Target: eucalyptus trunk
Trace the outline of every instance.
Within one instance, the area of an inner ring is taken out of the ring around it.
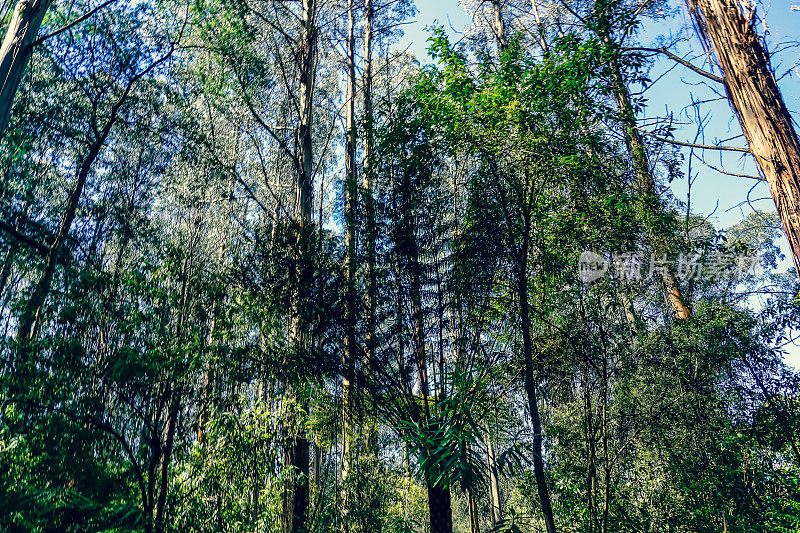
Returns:
[[[768,183],[790,245],[795,267],[800,276],[800,143],[770,64],[769,52],[764,48],[755,30],[755,7],[745,9],[742,4],[733,0],[689,0],[690,10],[703,36],[710,40],[723,74],[728,99],[738,118],[749,147]]]
[[[507,46],[507,40],[504,17],[503,16],[501,0],[491,0],[492,18],[491,24],[499,52],[503,52]]]
[[[495,452],[492,437],[488,427],[487,428],[486,440],[487,452],[487,463],[489,484],[490,512],[490,516],[493,528],[496,528],[502,520],[502,514],[501,499],[499,481],[499,474]]]
[[[32,53],[42,21],[53,0],[20,0],[15,8],[0,50],[0,79],[3,83],[0,87],[0,139],[9,121],[11,108],[24,71]]]
[[[355,310],[356,304],[355,279],[356,275],[355,222],[355,205],[357,198],[356,166],[355,95],[356,90],[355,71],[355,25],[354,0],[348,0],[347,6],[348,16],[348,26],[346,68],[347,90],[346,103],[344,216],[345,220],[345,298],[344,305],[345,333],[342,359],[342,405],[341,492],[340,490],[343,531],[349,531],[350,491],[348,485],[351,472],[352,451],[351,446],[354,437],[353,424],[353,398],[352,381],[355,365],[356,341],[355,329],[356,323]]]
[[[375,269],[376,257],[376,233],[375,212],[372,181],[374,142],[374,116],[372,106],[372,86],[373,82],[372,61],[374,8],[372,0],[365,0],[364,9],[364,26],[363,31],[364,45],[363,80],[364,126],[362,184],[365,219],[366,282],[365,299],[365,320],[366,324],[365,339],[365,350],[368,361],[374,361],[376,326],[376,273]]]
[[[645,145],[637,127],[635,114],[631,103],[629,91],[623,80],[619,64],[616,60],[612,60],[613,91],[619,115],[623,124],[626,146],[633,162],[637,177],[639,197],[648,218],[655,218],[659,215],[658,198],[655,183]],[[661,270],[662,285],[665,297],[676,318],[681,320],[685,320],[691,317],[692,312],[683,295],[673,269],[670,265],[666,265]],[[669,247],[666,237],[656,231],[651,231],[650,236],[651,244],[654,252],[660,255],[666,255],[669,251]]]
[[[302,256],[307,252],[304,241],[313,222],[313,133],[312,129],[316,39],[317,35],[315,0],[302,0],[301,11],[301,23],[302,29],[299,44],[298,62],[299,72],[299,121],[297,131],[297,166],[298,170],[294,211],[296,235],[295,252],[296,268],[293,279],[295,294],[292,305],[290,331],[292,347],[298,354],[308,349],[309,336],[302,315],[310,300],[309,290],[310,284],[306,278],[309,274],[308,258]],[[310,444],[303,424],[297,424],[297,434],[291,437],[284,450],[284,465],[289,472],[290,480],[284,498],[283,528],[285,533],[300,533],[308,530],[308,511],[310,500],[309,482],[310,472]],[[289,385],[286,395],[289,402],[296,399],[297,391]],[[303,411],[308,412],[308,400],[304,400]]]

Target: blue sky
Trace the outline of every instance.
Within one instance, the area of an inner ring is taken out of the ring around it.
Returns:
[[[766,183],[720,174],[695,159],[692,164],[691,211],[706,217],[718,228],[727,227],[738,222],[752,210],[751,205],[763,211],[775,211]],[[675,69],[672,60],[664,59],[656,62],[649,77],[654,80],[663,74],[662,78],[646,91],[647,108],[642,118],[664,117],[671,110],[676,122],[693,122],[692,112],[682,111],[693,100],[706,100],[717,96],[708,86],[698,85],[699,76],[680,66]],[[405,35],[399,46],[408,47],[421,61],[425,61],[428,35],[425,26],[442,25],[454,39],[472,22],[456,0],[417,0],[418,13],[415,21],[405,27]],[[792,4],[800,4],[800,0],[771,0],[759,6],[761,21],[758,28],[761,33],[766,32],[770,49],[774,50],[784,41],[800,41],[800,10],[792,10]],[[790,72],[779,81],[786,105],[800,123],[800,46],[783,50],[772,57],[772,65],[779,74]],[[703,116],[709,112],[703,138],[698,139],[697,143],[714,144],[741,134],[741,130],[726,100],[703,105]],[[683,14],[667,21],[646,24],[638,38],[645,47],[661,37],[668,38],[688,28],[689,22]],[[749,157],[741,158],[739,153],[706,151],[703,158],[711,165],[735,173],[755,175],[756,171]],[[692,58],[694,64],[708,68],[701,48],[695,40],[688,47],[678,48],[676,53]],[[674,138],[691,142],[697,133],[697,127],[692,124],[676,128]],[[687,201],[688,179],[672,182],[671,188],[675,197]],[[800,369],[800,347],[790,347],[787,362]],[[742,138],[734,138],[721,144],[744,146]],[[780,245],[788,257],[788,244],[782,237]],[[779,265],[783,271],[791,266],[789,258]],[[682,167],[687,176],[689,168],[687,160]]]
[[[763,183],[750,192],[754,181],[719,174],[696,160],[692,166],[692,175],[698,174],[692,184],[692,212],[711,216],[710,220],[718,227],[725,227],[737,222],[748,212],[749,206],[736,207],[750,195],[751,199],[770,197],[768,189]],[[685,83],[697,83],[700,77],[680,66],[668,73],[645,93],[649,103],[643,119],[665,115],[667,105],[679,123],[688,119],[679,112],[690,103],[692,98],[703,100],[716,96],[708,88],[698,85],[692,86]],[[436,24],[442,25],[454,37],[471,22],[457,0],[417,0],[418,13],[415,22],[406,26],[402,46],[408,46],[420,60],[425,61],[428,34],[424,27]],[[768,39],[771,45],[788,40],[800,41],[800,11],[791,9],[791,0],[769,1],[769,8],[763,18],[769,31]],[[782,74],[790,65],[794,65],[792,72],[781,80],[781,89],[788,108],[800,119],[800,48],[794,48],[773,56],[773,66]],[[742,133],[727,102],[722,101],[703,106],[703,112],[710,112],[709,122],[705,129],[704,145]],[[677,33],[689,23],[682,15],[666,22],[645,24],[639,40],[646,46],[661,36],[666,38]],[[720,164],[720,152],[708,151],[704,157],[712,166],[743,174],[756,174],[752,165],[741,166],[739,154],[724,153]],[[655,63],[650,78],[655,79],[675,65],[671,60],[663,59]],[[698,43],[694,42],[692,51],[686,47],[678,48],[679,53],[699,57],[693,62],[702,67],[704,58]],[[675,131],[675,139],[693,141],[696,131],[694,125]],[[673,184],[673,191],[677,198],[687,200],[687,179]],[[756,207],[765,210],[775,210],[770,200],[753,201]],[[742,139],[735,139],[725,144],[744,146]],[[684,171],[688,173],[688,165],[684,165]],[[763,24],[758,27],[763,32]]]

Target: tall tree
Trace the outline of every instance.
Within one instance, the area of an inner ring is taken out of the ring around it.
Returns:
[[[616,41],[614,33],[624,39],[631,31],[630,27],[616,27],[622,24],[629,24],[633,26],[640,24],[635,15],[644,6],[629,6],[622,2],[595,2],[595,12],[590,24],[602,41],[608,47],[610,84],[629,155],[637,176],[637,190],[648,231],[648,237],[654,253],[665,257],[671,252],[668,240],[657,221],[663,214],[661,206],[648,150],[638,126],[636,115],[619,56],[623,43]],[[688,319],[691,315],[691,307],[681,289],[672,265],[668,264],[661,271],[661,282],[665,297],[675,317],[681,320]]]
[[[800,143],[770,64],[770,57],[755,29],[757,4],[743,4],[730,0],[688,0],[689,9],[703,40],[710,41],[723,74],[728,99],[737,116],[749,146],[767,180],[788,241],[798,275],[800,275]]]
[[[353,434],[353,409],[354,393],[351,389],[354,376],[356,355],[358,351],[356,344],[356,226],[355,212],[358,193],[356,158],[356,136],[355,113],[356,85],[355,58],[355,7],[354,0],[347,0],[346,69],[345,142],[344,212],[345,228],[345,334],[342,359],[342,418],[341,475],[342,489],[341,500],[344,531],[349,531],[350,484]]]
[[[307,255],[309,251],[305,242],[313,231],[313,194],[314,172],[313,139],[313,100],[316,71],[315,66],[317,39],[317,6],[315,0],[303,0],[301,6],[301,34],[298,44],[298,105],[299,121],[296,133],[298,172],[295,187],[294,222],[296,229],[295,259],[297,264],[292,282],[295,292],[293,300],[290,330],[292,350],[300,355],[309,350],[311,342],[303,316],[307,314],[305,307],[312,305],[310,292],[312,265],[307,264],[310,259]],[[285,465],[292,480],[285,500],[284,533],[302,533],[308,530],[310,458],[310,444],[305,431],[301,426],[287,444]],[[290,401],[295,392],[289,391]]]

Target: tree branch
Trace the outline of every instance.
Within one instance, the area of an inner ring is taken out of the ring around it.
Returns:
[[[747,148],[727,146],[707,145],[684,142],[672,139],[661,137],[653,133],[647,131],[640,128],[635,128],[639,131],[659,141],[675,145],[703,149],[710,149],[724,151],[730,151],[751,154],[753,153]]]
[[[6,222],[0,220],[0,230],[4,231],[19,241],[34,249],[42,255],[46,255],[49,249],[48,247],[32,238],[25,235]]]
[[[709,163],[703,158],[698,155],[693,156],[701,161],[705,165],[713,170],[726,175],[761,181],[766,181],[766,179],[762,177],[745,174],[729,172],[714,166]]]
[[[100,10],[117,0],[108,0],[90,11],[89,12],[63,27],[47,35],[41,37],[34,41],[31,46],[34,47],[42,43],[46,40],[58,35],[68,30],[87,19]]]
[[[695,72],[702,76],[719,83],[724,83],[724,78],[704,70],[694,65],[688,61],[664,48],[632,47],[626,47],[623,51],[641,51],[661,54],[665,55],[671,59]]]

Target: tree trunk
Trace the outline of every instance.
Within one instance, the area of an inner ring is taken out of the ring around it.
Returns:
[[[498,51],[502,53],[507,46],[507,40],[505,27],[505,23],[502,10],[501,0],[491,0],[492,14],[492,19],[491,26],[498,47]]]
[[[545,32],[545,27],[542,23],[538,9],[537,0],[531,0],[531,5],[532,9],[535,19],[537,27],[539,38],[539,44],[543,54],[545,58],[549,56],[549,48],[546,37]]]
[[[78,171],[73,189],[68,199],[66,209],[54,241],[49,247],[43,274],[36,286],[19,320],[17,335],[17,341],[26,341],[35,339],[42,321],[41,312],[51,285],[63,246],[69,234],[89,173],[117,119],[119,110],[130,91],[133,84],[129,84],[121,97],[112,107],[108,121],[99,135],[92,144]]]
[[[755,6],[744,15],[741,5],[733,0],[689,0],[690,10],[703,36],[709,38],[723,73],[728,100],[735,111],[750,148],[767,180],[791,248],[794,265],[800,276],[800,144],[770,65],[770,59],[755,31]]]
[[[297,353],[307,350],[308,337],[301,315],[301,308],[308,304],[310,282],[306,279],[309,269],[303,243],[308,228],[313,222],[313,97],[315,72],[316,20],[316,9],[315,0],[302,0],[301,13],[302,30],[299,45],[299,119],[296,142],[299,173],[297,177],[296,195],[293,215],[297,232],[295,255],[297,270],[294,281],[295,297],[292,304],[290,333],[292,346]],[[299,533],[307,531],[307,518],[309,503],[310,447],[303,424],[298,424],[298,434],[291,438],[285,449],[284,464],[289,471],[290,481],[284,499],[284,532],[289,533]],[[296,393],[290,386],[286,398],[290,400]],[[303,411],[309,412],[306,399]]]
[[[25,69],[33,50],[33,44],[36,40],[43,19],[50,6],[52,0],[21,0],[17,3],[0,51],[0,79],[3,83],[0,87],[0,137],[1,139],[9,121],[15,95]]]
[[[307,531],[307,516],[309,504],[309,481],[310,467],[309,454],[310,448],[308,440],[303,436],[296,436],[285,451],[284,463],[292,468],[290,486],[285,499],[284,520],[284,532],[289,533],[303,533]]]
[[[470,523],[470,533],[479,533],[480,529],[479,522],[479,516],[476,502],[474,494],[474,489],[468,489],[467,492],[468,507],[468,511]]]
[[[355,12],[354,0],[347,0],[348,18],[347,54],[346,61],[347,96],[346,105],[344,210],[345,226],[345,293],[344,304],[345,334],[342,359],[342,427],[340,508],[342,516],[343,531],[349,531],[350,490],[347,483],[351,473],[351,444],[353,440],[352,380],[355,368],[356,337],[355,332],[355,278],[356,274],[355,223],[355,205],[357,198],[356,166],[355,95],[356,88],[355,71]]]
[[[155,525],[154,529],[155,533],[160,533],[164,531],[164,524],[166,504],[168,490],[169,466],[172,454],[177,426],[177,422],[180,412],[181,393],[179,388],[175,388],[178,389],[172,391],[166,431],[165,438],[165,443],[161,459],[161,463],[158,496],[155,512]]]
[[[217,296],[212,305],[211,312],[211,320],[208,335],[208,345],[209,355],[204,364],[204,374],[198,420],[198,425],[196,441],[199,445],[205,443],[205,427],[208,420],[208,416],[209,406],[214,388],[215,377],[214,368],[212,361],[214,349],[216,345],[216,341],[214,335],[217,323],[218,301],[225,297],[221,294]],[[223,259],[225,245],[221,245],[219,252],[220,259]]]
[[[632,158],[638,181],[639,195],[648,218],[655,218],[658,213],[658,198],[646,148],[636,124],[636,120],[628,89],[623,80],[620,67],[617,61],[612,60],[612,74],[614,78],[613,89],[618,111],[623,124],[627,149]],[[691,314],[691,309],[685,301],[672,267],[668,265],[661,270],[662,282],[666,298],[673,310],[676,318],[683,320],[690,318]],[[665,255],[668,251],[668,244],[665,236],[651,232],[651,240],[654,252],[660,255]],[[605,37],[606,43],[611,41]]]
[[[528,301],[528,264],[530,229],[530,214],[525,214],[523,239],[517,273],[517,286],[523,342],[524,368],[524,385],[527,396],[533,431],[533,451],[534,473],[542,511],[547,533],[556,533],[549,492],[544,471],[543,440],[534,375],[533,350],[533,343],[532,334],[530,329]]]
[[[476,501],[474,484],[469,484],[467,487],[466,492],[468,507],[468,513],[470,525],[470,533],[479,533],[480,528],[479,521],[479,515]],[[469,458],[470,446],[469,442],[465,442],[464,445],[465,455],[467,463],[469,464]]]
[[[376,329],[376,276],[375,272],[376,252],[375,213],[371,174],[373,161],[373,132],[374,124],[372,104],[372,49],[373,35],[372,24],[374,16],[373,0],[365,0],[364,13],[364,58],[363,75],[364,123],[365,127],[363,144],[364,150],[362,183],[365,221],[366,282],[365,299],[365,320],[366,324],[365,339],[365,355],[368,361],[374,361]],[[369,364],[364,366],[369,369]]]
[[[450,491],[448,487],[439,485],[433,485],[430,479],[427,479],[428,504],[430,516],[430,533],[453,533],[453,528]]]
[[[313,193],[313,134],[312,130],[313,110],[313,96],[315,72],[315,54],[317,30],[316,25],[316,9],[315,0],[302,0],[302,33],[300,42],[299,63],[299,123],[297,133],[298,154],[300,171],[298,178],[294,211],[297,222],[301,225],[311,224],[313,209],[312,203]]]
[[[590,385],[589,374],[589,363],[587,354],[583,354],[585,358],[583,368],[582,385],[584,398],[585,422],[585,437],[587,441],[587,459],[586,494],[588,518],[589,521],[587,531],[589,533],[596,531],[595,525],[597,521],[597,513],[595,496],[595,492],[597,481],[596,447]]]
[[[493,528],[496,528],[502,520],[502,511],[500,490],[499,483],[499,476],[496,457],[491,434],[487,426],[486,442],[487,450],[487,464],[489,477],[490,516]]]
[[[198,420],[198,425],[196,442],[200,444],[204,443],[205,435],[205,426],[207,422],[209,406],[214,389],[215,375],[213,362],[213,352],[216,345],[216,340],[214,336],[216,330],[219,302],[225,298],[225,289],[216,294],[211,309],[211,316],[207,342],[209,355],[204,363],[204,376]],[[223,233],[217,251],[217,258],[218,268],[223,269],[227,247],[227,242],[224,226]],[[225,210],[226,215],[230,216],[230,199],[233,193],[233,176],[228,178],[226,190],[225,205],[229,208]]]

